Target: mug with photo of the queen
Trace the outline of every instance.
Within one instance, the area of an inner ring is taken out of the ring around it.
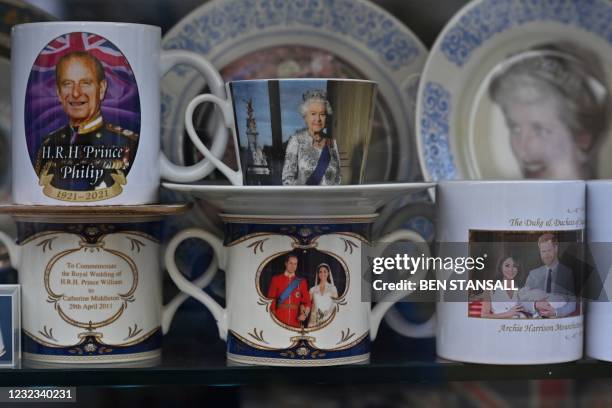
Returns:
[[[206,160],[189,167],[174,165],[160,152],[160,77],[174,65],[187,64],[197,68],[215,94],[223,95],[223,83],[218,73],[206,60],[194,53],[180,50],[161,51],[161,28],[139,24],[84,22],[52,22],[17,25],[12,30],[12,141],[13,199],[20,204],[49,204],[72,205],[95,204],[114,205],[157,203],[160,177],[179,182],[192,182],[204,177],[215,168]],[[227,140],[227,130],[219,123],[212,151],[220,155],[224,151]]]
[[[195,146],[235,185],[325,185],[358,184],[363,181],[372,124],[377,86],[375,82],[362,80],[338,79],[280,79],[234,81],[227,83],[225,99],[209,94],[198,95],[188,106],[186,112],[186,129]],[[233,131],[238,167],[236,171],[216,158],[200,140],[193,126],[192,116],[196,108],[204,102],[212,102],[221,109],[227,127]]]

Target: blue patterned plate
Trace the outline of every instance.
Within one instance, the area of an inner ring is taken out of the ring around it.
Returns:
[[[417,142],[422,171],[426,180],[433,181],[452,179],[583,178],[612,178],[612,161],[602,159],[612,154],[612,139],[610,133],[612,70],[612,3],[605,0],[478,0],[468,4],[449,22],[433,46],[419,86],[417,109]]]
[[[367,182],[412,181],[420,178],[417,155],[413,140],[414,116],[418,79],[427,56],[427,51],[415,35],[392,16],[377,6],[364,0],[331,0],[323,2],[316,0],[285,1],[247,0],[213,0],[194,10],[163,37],[163,49],[188,49],[199,53],[211,61],[220,71],[225,80],[300,77],[348,77],[374,80],[379,83],[379,97],[369,154]],[[183,113],[188,102],[205,88],[202,78],[188,67],[178,66],[166,76],[162,84],[162,141],[164,149],[171,159],[179,163],[192,163],[198,159],[197,152],[185,139]],[[207,140],[211,111],[199,111],[195,115],[200,124],[199,135]],[[229,146],[225,162],[233,160],[233,147]]]

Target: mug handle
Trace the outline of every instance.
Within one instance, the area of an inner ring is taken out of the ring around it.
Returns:
[[[162,329],[162,334],[166,334],[170,327],[171,322],[177,310],[189,297],[186,293],[182,292],[174,297],[170,302],[163,306],[162,311],[161,325]],[[217,257],[214,256],[204,274],[191,283],[200,289],[200,290],[209,285],[215,276],[218,270],[218,264]]]
[[[223,79],[211,63],[196,53],[184,50],[170,50],[161,52],[160,65],[160,77],[166,73],[174,66],[180,64],[186,64],[196,69],[204,78],[213,94],[221,96],[225,96],[225,92]],[[161,177],[167,180],[178,182],[191,182],[199,180],[207,176],[215,169],[215,165],[206,157],[196,164],[189,166],[182,166],[172,163],[160,149],[160,165]],[[225,152],[228,140],[228,133],[227,128],[224,123],[218,122],[215,131],[210,156],[217,157],[221,157]],[[197,134],[195,138],[199,141]]]
[[[0,242],[6,246],[8,251],[10,262],[14,269],[19,270],[21,262],[21,247],[15,243],[14,239],[4,232],[0,231]]]
[[[409,292],[405,291],[397,291],[386,297],[383,301],[378,302],[374,308],[372,308],[370,315],[370,337],[373,342],[375,339],[382,319],[387,311],[397,302],[406,296]],[[379,241],[384,242],[391,243],[403,240],[421,244],[424,246],[424,255],[429,256],[430,254],[429,247],[426,240],[419,234],[413,231],[405,229],[401,229],[390,233],[380,238]],[[424,277],[428,269],[422,268],[411,275],[410,280],[417,281]]]
[[[427,218],[431,221],[435,222],[436,211],[435,204],[427,202],[420,202],[416,203],[410,203],[401,207],[397,208],[386,206],[383,211],[387,213],[387,221],[382,225],[374,223],[374,236],[393,228],[397,228],[404,221],[413,217],[420,216]],[[430,338],[435,336],[436,322],[436,317],[435,312],[427,321],[420,323],[414,323],[406,320],[395,308],[391,308],[384,316],[385,321],[390,328],[402,336],[414,338]],[[379,219],[383,218],[381,214]]]
[[[243,185],[243,178],[241,170],[235,171],[225,164],[215,156],[213,152],[206,147],[201,141],[196,132],[193,123],[193,114],[198,105],[205,102],[211,102],[217,105],[220,109],[222,113],[226,128],[232,128],[233,124],[233,112],[231,102],[220,98],[212,94],[202,94],[195,97],[188,105],[185,114],[185,126],[188,134],[192,142],[201,153],[217,168],[226,176],[233,185]],[[237,151],[238,146],[234,146]],[[240,160],[238,160],[239,165],[240,167]],[[236,155],[239,156],[238,151]]]
[[[186,279],[177,267],[175,259],[175,253],[178,246],[185,240],[191,238],[198,238],[208,243],[212,248],[218,263],[219,268],[225,270],[226,264],[225,252],[222,241],[212,234],[200,229],[194,228],[190,228],[180,232],[173,237],[168,244],[164,257],[166,268],[171,278],[180,290],[200,301],[208,308],[217,322],[220,338],[225,341],[227,338],[227,311],[222,307],[210,296],[193,283]]]

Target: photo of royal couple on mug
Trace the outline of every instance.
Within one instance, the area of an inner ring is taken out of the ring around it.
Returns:
[[[472,238],[476,241],[496,233],[500,239],[494,244],[498,244],[512,235],[513,243],[503,242],[503,250],[491,251],[492,245],[477,246],[484,248],[488,247],[487,253],[497,252],[498,256],[488,269],[483,271],[487,279],[506,282],[506,288],[514,288],[518,290],[501,288],[483,292],[470,294],[468,313],[469,317],[508,319],[541,318],[561,318],[580,314],[580,302],[576,294],[576,275],[572,262],[566,262],[562,256],[558,234],[551,232],[540,233],[471,231]],[[471,279],[482,279],[474,274]],[[563,244],[568,243],[563,236]]]
[[[282,81],[243,81],[230,83],[236,122],[236,131],[240,148],[240,159],[246,184],[255,185],[335,185],[356,183],[363,178],[363,168],[370,136],[376,86],[370,82],[318,80],[286,80]]]
[[[328,322],[334,315],[338,307],[337,303],[339,295],[343,295],[346,285],[346,276],[339,262],[328,255],[321,254],[310,259],[302,257],[292,252],[278,258],[263,269],[260,279],[260,289],[266,298],[271,299],[270,312],[276,321],[292,328],[317,328]],[[314,264],[314,258],[320,258],[312,268],[309,264]]]

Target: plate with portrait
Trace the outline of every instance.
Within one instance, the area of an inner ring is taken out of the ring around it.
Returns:
[[[422,171],[426,180],[435,181],[453,179],[580,179],[612,177],[612,162],[604,160],[612,153],[612,142],[610,120],[612,109],[612,47],[610,38],[612,33],[612,3],[604,0],[583,1],[557,0],[478,0],[467,5],[449,22],[433,46],[419,86],[417,108],[417,142]]]

